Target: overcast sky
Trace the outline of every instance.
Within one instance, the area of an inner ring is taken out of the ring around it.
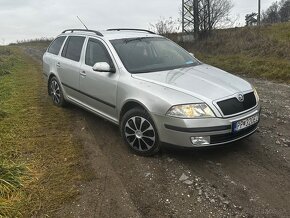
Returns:
[[[47,0],[43,1],[39,0],[0,0],[0,44],[14,42],[17,40],[34,38],[39,37],[54,37],[59,34],[62,30],[70,28],[83,28],[75,16],[80,16],[87,26],[91,29],[104,29],[117,27],[148,28],[150,23],[158,21],[161,17],[166,18],[170,17],[179,18],[179,11],[181,7],[181,0],[114,0]],[[232,0],[234,4],[232,12],[233,18],[240,17],[236,25],[244,25],[244,20],[245,14],[250,13],[257,10],[257,0]],[[274,0],[262,0],[262,9],[266,9]]]

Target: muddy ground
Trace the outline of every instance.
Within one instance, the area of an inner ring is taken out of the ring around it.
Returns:
[[[261,121],[257,132],[250,137],[241,141],[227,145],[213,148],[193,150],[185,150],[173,148],[167,146],[163,148],[160,154],[153,157],[140,157],[132,154],[122,140],[120,136],[118,127],[92,114],[74,106],[69,106],[67,110],[75,114],[74,118],[71,122],[75,127],[74,137],[84,143],[83,151],[86,157],[84,161],[92,176],[90,181],[79,185],[80,195],[76,201],[68,205],[63,205],[56,215],[60,217],[236,217],[290,217],[290,100],[290,86],[267,81],[261,79],[245,78],[256,86],[261,98],[262,108]],[[35,48],[25,48],[26,52],[40,62],[43,50]],[[44,96],[50,105],[49,98]]]

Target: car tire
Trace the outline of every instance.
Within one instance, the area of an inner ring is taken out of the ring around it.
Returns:
[[[51,97],[54,105],[58,106],[59,107],[64,107],[66,105],[66,101],[65,101],[62,89],[58,80],[55,76],[49,80],[49,84],[48,86],[49,90],[49,94]]]
[[[125,142],[133,152],[139,155],[144,156],[152,156],[157,153],[160,149],[160,143],[157,130],[152,119],[148,113],[144,109],[140,108],[135,108],[130,110],[125,113],[121,120],[121,124],[120,128],[122,137]]]

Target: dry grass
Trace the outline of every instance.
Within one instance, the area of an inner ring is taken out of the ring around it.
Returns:
[[[41,46],[45,45],[47,48],[48,46],[53,40],[53,38],[37,38],[35,39],[30,39],[17,41],[16,43],[12,43],[9,45],[15,45],[32,46]]]
[[[184,47],[194,53],[198,58],[204,62],[237,74],[245,74],[252,76],[286,82],[290,82],[290,22],[280,24],[258,27],[247,27],[222,30],[218,30],[212,33],[212,35],[202,40],[197,41],[194,43],[183,44]]]
[[[10,49],[10,54],[0,56],[2,63],[10,73],[5,75],[0,76],[0,179],[0,216],[9,217],[19,217],[44,216],[51,215],[65,203],[69,201],[78,194],[77,185],[84,180],[86,171],[82,165],[82,155],[80,142],[72,136],[73,126],[70,122],[74,119],[71,111],[54,107],[48,98],[46,89],[42,79],[40,66],[31,59],[25,56],[19,48],[11,47],[0,47],[0,54],[2,49]]]

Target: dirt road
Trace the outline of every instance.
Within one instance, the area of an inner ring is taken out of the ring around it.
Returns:
[[[246,139],[226,146],[206,149],[192,150],[183,150],[165,147],[158,156],[147,158],[137,156],[131,153],[121,139],[118,127],[96,116],[74,106],[67,108],[75,114],[71,124],[75,126],[74,138],[83,142],[83,149],[86,156],[86,164],[92,175],[91,181],[78,185],[82,195],[70,205],[64,205],[57,215],[71,217],[233,217],[290,217],[290,211],[290,86],[257,79],[245,78],[256,86],[260,96],[263,108],[261,118],[260,126],[257,133]],[[42,55],[42,51],[35,48],[26,48],[26,52],[39,60]]]

